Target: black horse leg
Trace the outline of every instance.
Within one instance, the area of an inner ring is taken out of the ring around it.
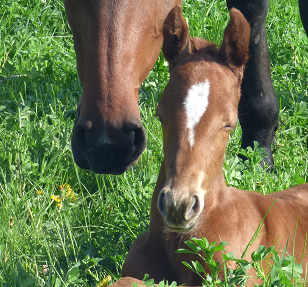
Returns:
[[[249,146],[253,146],[254,141],[259,142],[259,146],[264,148],[267,155],[264,160],[267,165],[272,168],[274,164],[271,149],[271,144],[278,126],[279,108],[278,102],[272,84],[270,72],[270,64],[266,36],[266,31],[265,22],[269,5],[269,0],[227,0],[228,9],[234,7],[240,10],[250,24],[251,28],[251,35],[249,51],[250,58],[245,68],[243,81],[241,86],[242,94],[239,106],[239,118],[242,129],[242,147],[245,148]],[[308,0],[301,0],[304,2]]]
[[[304,28],[307,36],[308,36],[308,1],[306,0],[299,0],[299,2],[300,14],[303,25]]]

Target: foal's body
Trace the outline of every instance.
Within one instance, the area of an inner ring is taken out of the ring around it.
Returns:
[[[284,249],[289,239],[287,252],[295,257],[298,263],[303,259],[304,270],[307,263],[307,253],[304,249],[306,236],[308,229],[308,184],[267,195],[226,187],[222,169],[225,150],[231,130],[236,124],[238,111],[237,107],[240,97],[240,86],[243,74],[243,68],[248,58],[249,26],[239,11],[232,9],[230,13],[230,21],[226,29],[223,43],[219,51],[213,44],[204,40],[196,39],[189,40],[188,28],[183,18],[179,7],[175,7],[170,13],[165,23],[163,52],[170,65],[170,80],[163,94],[157,109],[157,115],[161,120],[163,129],[165,158],[162,165],[152,200],[150,230],[139,237],[134,243],[123,266],[122,275],[141,280],[146,273],[157,283],[164,279],[178,283],[197,286],[202,284],[200,277],[184,266],[181,261],[189,261],[198,259],[194,255],[173,253],[179,248],[184,247],[184,241],[194,237],[205,237],[210,241],[229,241],[228,251],[232,251],[237,258],[241,257],[245,249],[267,212],[260,235],[247,252],[246,258],[261,245],[270,246],[274,245],[280,249]],[[115,284],[122,285],[131,282],[132,278],[124,278]],[[221,255],[215,253],[215,259],[222,262]],[[254,277],[250,284],[258,282]]]
[[[205,213],[200,216],[200,224],[186,233],[178,233],[167,229],[161,215],[157,209],[157,198],[166,181],[165,171],[162,167],[154,193],[152,202],[150,230],[139,237],[133,244],[125,261],[122,272],[123,279],[120,283],[126,286],[125,277],[134,277],[133,282],[140,282],[146,273],[158,283],[165,278],[170,282],[175,281],[179,284],[185,284],[189,286],[202,286],[201,278],[192,272],[182,264],[182,261],[190,262],[198,259],[188,254],[175,254],[176,249],[188,247],[183,242],[194,237],[199,238],[206,237],[209,242],[227,241],[230,245],[226,246],[227,252],[232,251],[236,258],[240,258],[266,213],[270,210],[264,221],[263,227],[258,235],[261,235],[249,249],[245,258],[250,261],[250,256],[260,245],[271,246],[275,245],[279,249],[283,250],[289,238],[288,253],[295,256],[297,262],[301,262],[303,256],[303,270],[306,270],[307,258],[307,249],[305,253],[305,239],[308,229],[308,185],[306,184],[268,195],[263,195],[255,192],[240,190],[226,186],[222,172],[217,178],[217,186],[213,185],[213,192],[205,197]],[[217,261],[222,262],[221,254],[217,252],[214,257]],[[295,248],[293,253],[293,243]],[[204,270],[208,270],[206,265]],[[259,282],[254,279],[254,283]],[[295,232],[296,237],[294,242]]]

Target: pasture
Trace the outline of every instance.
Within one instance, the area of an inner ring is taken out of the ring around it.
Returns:
[[[77,76],[76,61],[71,32],[67,22],[62,0],[7,0],[1,2],[0,9],[0,125],[0,286],[96,286],[109,274],[115,280],[121,277],[120,271],[131,244],[140,234],[148,229],[150,213],[150,202],[163,156],[162,151],[162,134],[160,124],[154,116],[159,99],[168,79],[168,67],[162,55],[139,91],[140,112],[148,137],[147,147],[137,165],[121,176],[99,175],[79,169],[74,163],[70,145],[70,141],[77,103],[82,90]],[[263,153],[256,148],[244,151],[240,149],[241,130],[239,124],[231,135],[225,160],[224,173],[228,185],[248,190],[256,190],[265,194],[288,188],[308,181],[308,151],[307,147],[308,129],[308,40],[302,27],[296,0],[272,0],[267,21],[267,31],[273,84],[279,101],[281,122],[273,145],[276,174],[268,174],[258,166]],[[201,37],[219,43],[229,17],[225,1],[216,0],[210,1],[185,0],[183,4],[184,14],[188,21],[191,35]],[[238,153],[244,153],[250,159],[243,164],[237,157]]]

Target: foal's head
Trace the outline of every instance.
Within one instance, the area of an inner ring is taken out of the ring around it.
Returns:
[[[232,128],[236,125],[238,114],[237,108],[240,97],[240,86],[243,74],[243,69],[248,59],[248,50],[250,34],[250,29],[249,25],[241,13],[235,9],[230,10],[230,21],[225,30],[222,47],[218,50],[215,45],[205,40],[189,38],[188,27],[181,13],[181,9],[178,5],[169,14],[164,25],[164,38],[163,51],[170,68],[170,80],[163,94],[157,109],[157,116],[161,119],[163,129],[165,158],[166,182],[164,188],[160,191],[157,206],[165,221],[166,226],[173,230],[185,232],[193,228],[197,223],[204,206],[205,195],[213,192],[214,186],[221,183],[222,166],[226,145]]]

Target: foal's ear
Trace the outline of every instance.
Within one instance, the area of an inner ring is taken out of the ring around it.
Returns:
[[[234,73],[241,78],[244,65],[248,62],[248,55],[250,36],[250,26],[240,11],[234,8],[229,11],[230,15],[230,20],[225,30],[223,42],[220,48],[218,55],[229,67]]]
[[[182,15],[182,11],[181,6],[177,5],[170,11],[164,23],[163,30],[163,34],[164,38],[163,45],[162,49],[164,56],[169,63],[170,72],[180,59],[190,51],[189,31],[187,23]]]

